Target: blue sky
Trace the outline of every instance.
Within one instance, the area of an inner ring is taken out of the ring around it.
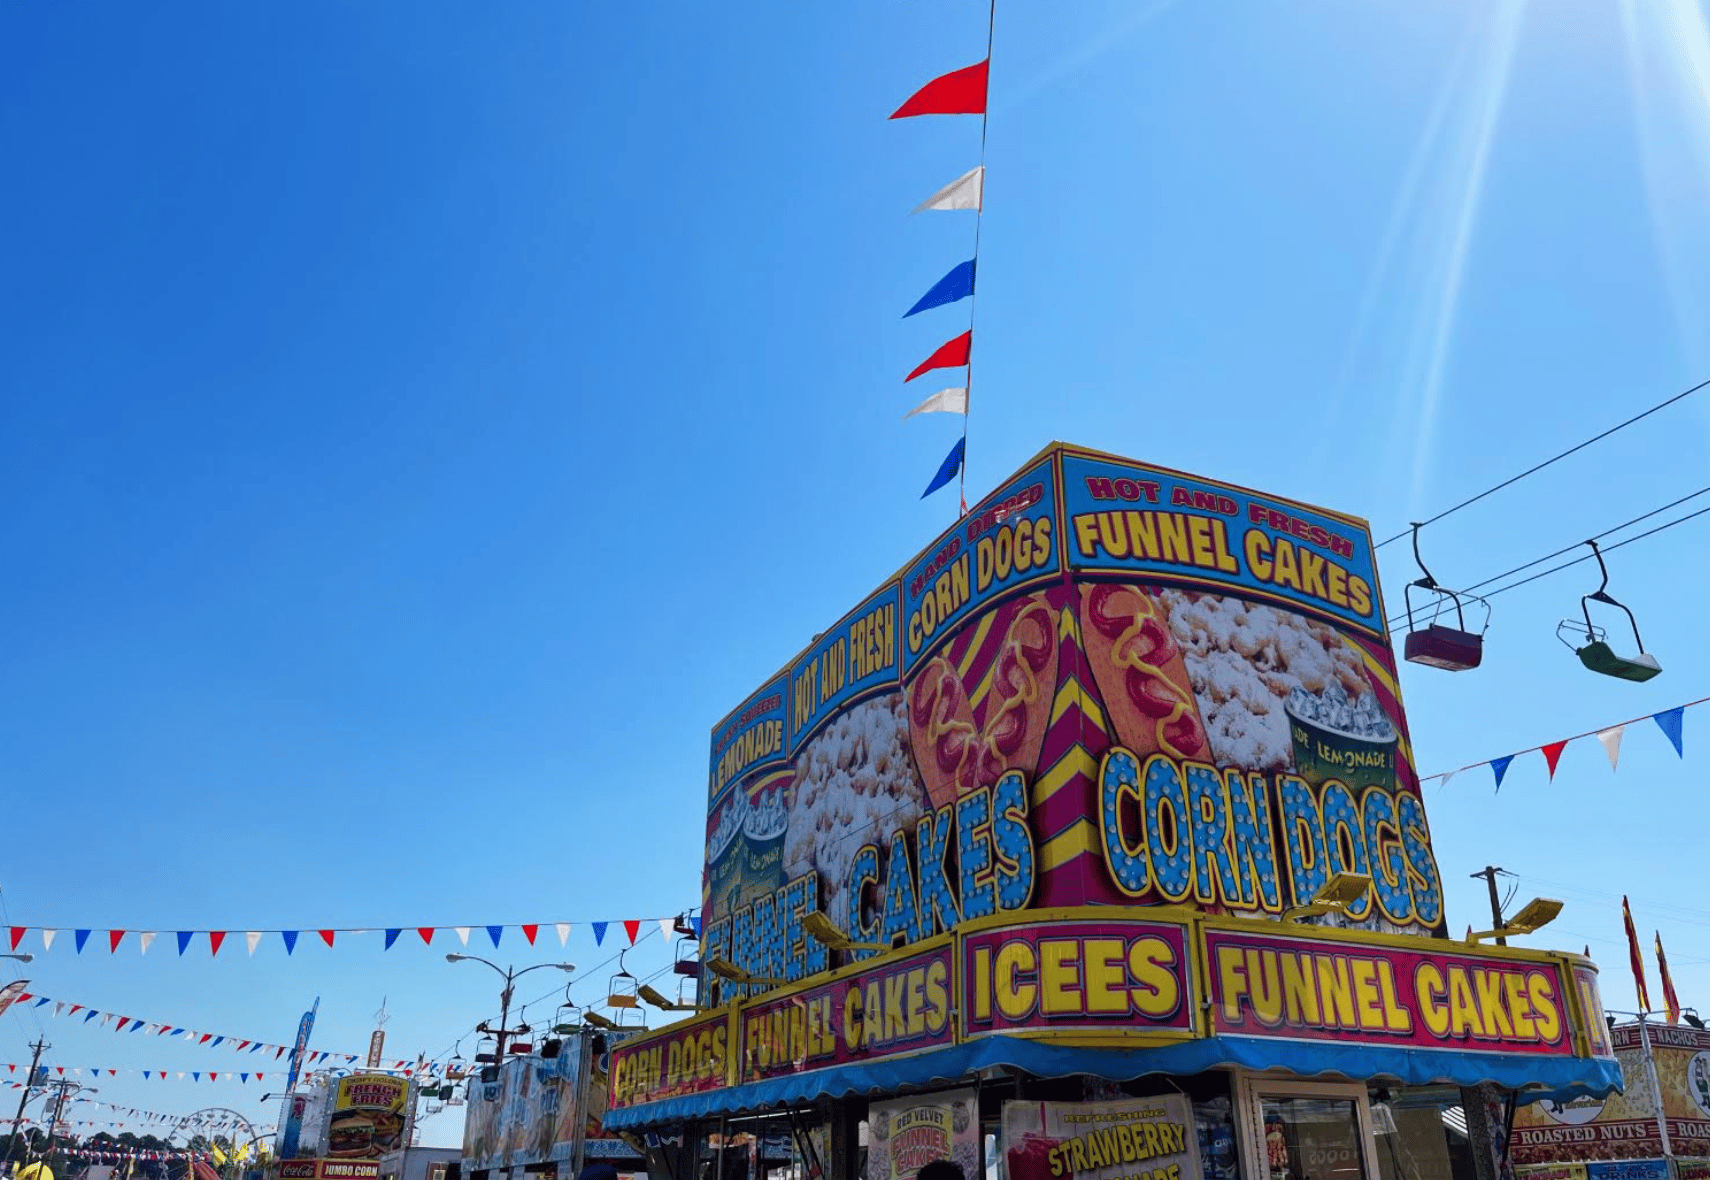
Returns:
[[[663,916],[696,900],[706,732],[717,718],[952,520],[954,494],[916,499],[956,433],[948,418],[898,420],[923,395],[900,376],[966,323],[962,309],[899,317],[972,244],[970,216],[906,212],[978,159],[976,119],[885,120],[918,83],[981,57],[986,7],[970,0],[851,5],[39,4],[0,5],[0,133],[12,182],[0,189],[0,474],[1,764],[10,832],[0,886],[11,923],[144,929],[415,925]],[[977,496],[1052,438],[1083,443],[1368,516],[1381,537],[1710,374],[1710,35],[1692,3],[1077,3],[998,6],[968,481]],[[1665,935],[1688,1004],[1710,984],[1710,926],[1699,907],[1703,717],[1692,713],[1682,762],[1647,721],[1612,776],[1594,742],[1570,747],[1553,784],[1536,757],[1516,764],[1500,797],[1476,774],[1427,798],[1456,929],[1484,912],[1474,868],[1497,862],[1570,903],[1552,938],[1603,958],[1609,1005],[1627,1007],[1617,895]],[[1667,673],[1640,687],[1585,674],[1551,633],[1593,583],[1581,568],[1498,598],[1486,667],[1459,677],[1409,666],[1402,681],[1422,767],[1428,774],[1710,694],[1696,581],[1708,520],[1620,551],[1611,588],[1635,607]],[[283,1042],[318,993],[323,1047],[359,1049],[383,995],[396,1054],[438,1053],[494,1004],[487,973],[372,934],[350,946],[197,957],[52,953],[32,966],[38,989],[108,1009]],[[1695,490],[1706,481],[1710,401],[1689,401],[1428,531],[1433,570],[1451,585],[1495,574]],[[219,1069],[226,1058],[185,1045],[141,1045],[46,1018],[64,1064]],[[229,1104],[259,1116],[258,1087],[118,1079],[102,1095],[160,1111]],[[28,1014],[0,1021],[0,1061],[20,1060],[38,1025]],[[609,957],[580,926],[563,953],[588,967]],[[1391,606],[1412,569],[1395,545],[1383,552]],[[613,968],[599,965],[571,990],[592,996]],[[656,932],[634,964],[666,961]]]

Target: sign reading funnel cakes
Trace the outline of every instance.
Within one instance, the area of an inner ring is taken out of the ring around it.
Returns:
[[[803,919],[817,910],[857,943],[905,946],[1003,912],[1093,904],[1194,906],[1216,912],[1274,916],[1309,901],[1335,871],[1370,874],[1371,894],[1347,910],[1347,921],[1383,930],[1442,932],[1442,893],[1402,709],[1367,527],[1353,517],[1158,467],[1056,444],[1020,469],[715,725],[710,749],[706,872],[703,879],[703,959],[728,958],[756,978],[795,980],[848,960],[807,933]]]

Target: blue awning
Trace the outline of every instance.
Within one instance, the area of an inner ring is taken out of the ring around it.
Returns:
[[[960,1082],[985,1067],[1006,1066],[1040,1077],[1094,1076],[1123,1081],[1151,1074],[1189,1075],[1214,1068],[1236,1066],[1256,1070],[1280,1069],[1306,1077],[1336,1076],[1355,1080],[1386,1079],[1410,1085],[1449,1083],[1468,1086],[1489,1082],[1514,1090],[1537,1088],[1553,1097],[1602,1096],[1622,1088],[1621,1070],[1615,1061],[1483,1052],[1463,1052],[1230,1037],[1201,1038],[1161,1047],[1131,1050],[1069,1047],[1010,1037],[994,1036],[913,1055],[834,1067],[606,1112],[602,1125],[612,1131],[806,1104],[818,1098],[879,1094]]]

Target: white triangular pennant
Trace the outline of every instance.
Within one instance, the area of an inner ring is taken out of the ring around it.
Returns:
[[[571,929],[571,923],[556,923],[555,928],[561,947],[565,946]]]
[[[1459,770],[1447,772],[1441,775],[1439,785],[1446,787],[1449,783],[1459,772]]]
[[[667,943],[672,939],[674,932],[674,919],[670,918],[661,918],[657,920],[663,938]]]
[[[66,1006],[66,1002],[56,1002],[54,1015],[57,1017],[63,1015]]]
[[[467,926],[452,927],[460,940],[461,945],[467,947],[469,936],[472,928]]]
[[[146,931],[139,933],[140,954],[146,954],[156,936],[156,932]]]
[[[245,939],[249,955],[253,956],[262,936],[260,931],[246,931],[245,935]]]
[[[1618,725],[1598,732],[1595,735],[1604,748],[1612,770],[1617,768],[1620,749],[1625,725]]]
[[[967,387],[951,387],[939,391],[928,397],[913,409],[904,415],[904,419],[920,414],[935,412],[967,413]]]
[[[56,930],[48,929],[42,929],[40,932],[44,951],[51,950],[52,945],[57,932]]]
[[[929,210],[944,211],[979,210],[982,206],[984,165],[979,165],[934,193],[911,212],[916,213]]]

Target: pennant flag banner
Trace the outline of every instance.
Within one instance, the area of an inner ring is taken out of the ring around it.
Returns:
[[[384,932],[384,949],[390,950],[406,927],[310,928],[243,931],[247,952],[253,956],[265,933],[279,934],[287,954],[293,954],[301,933],[308,929],[331,950],[340,947],[338,936]],[[506,931],[518,931],[529,945],[534,946],[542,925],[549,925],[556,931],[561,946],[566,944],[573,922],[559,922],[440,927],[424,926],[413,927],[424,944],[431,945],[436,933],[449,930],[456,934],[465,947],[472,931],[479,928],[486,932],[494,947],[499,947]],[[173,930],[178,957],[186,954],[198,934],[206,934],[210,956],[218,956],[232,930]],[[38,936],[43,951],[52,951],[59,929],[26,925],[4,926],[4,938],[15,953],[32,931]],[[130,934],[135,934],[139,952],[146,955],[161,931],[111,928],[105,931],[109,953],[117,953]],[[81,954],[96,928],[73,929],[75,953]],[[940,354],[961,342],[963,361],[943,363],[966,364],[967,338],[966,334],[940,348]],[[650,922],[672,923],[672,918],[638,918],[622,920],[626,926],[633,921],[637,927]],[[608,923],[589,923],[603,932]]]
[[[1548,778],[1552,781],[1564,749],[1571,743],[1586,738],[1594,738],[1601,744],[1612,770],[1618,769],[1624,734],[1627,728],[1646,719],[1639,717],[1506,755],[1422,778],[1421,783],[1437,782],[1441,786],[1465,771],[1489,765],[1494,775],[1496,789],[1500,790],[1510,764],[1517,758],[1533,753],[1541,753],[1545,761]],[[1650,715],[1679,757],[1684,757],[1684,723],[1686,710],[1710,702],[1707,697]],[[914,412],[925,412],[926,402]]]
[[[1665,1005],[1666,1021],[1671,1024],[1678,1024],[1682,1010],[1667,962],[1659,930],[1655,935],[1655,948],[1658,964],[1659,973]]]
[[[980,115],[979,163],[927,197],[914,211],[974,211],[973,256],[948,271],[904,314],[904,318],[964,300],[970,300],[968,330],[944,343],[906,376],[905,383],[936,369],[968,366],[968,379],[960,386],[941,389],[904,415],[904,419],[932,413],[955,413],[963,416],[962,434],[921,496],[922,500],[955,480],[960,480],[958,503],[961,516],[968,512],[965,492],[967,423],[972,383],[971,348],[975,286],[982,218],[992,25],[988,14],[987,57],[979,62],[938,76],[923,84],[890,115],[893,120],[929,115]]]

